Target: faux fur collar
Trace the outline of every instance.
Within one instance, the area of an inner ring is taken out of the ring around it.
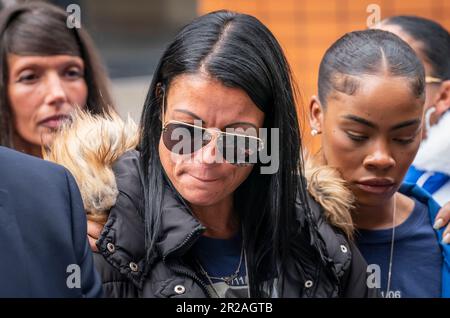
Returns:
[[[106,221],[110,208],[115,205],[118,194],[117,184],[112,169],[113,163],[125,152],[135,148],[139,138],[137,126],[130,117],[125,123],[117,114],[108,115],[93,115],[79,111],[73,114],[71,123],[64,127],[55,135],[52,143],[44,152],[44,159],[52,161],[66,167],[73,175],[80,190],[86,212],[89,219],[102,223]]]
[[[342,230],[349,238],[353,238],[354,225],[352,219],[351,212],[354,207],[354,195],[348,188],[344,180],[336,169],[325,165],[321,165],[311,157],[306,156],[305,169],[305,176],[307,180],[308,193],[322,206],[325,217],[330,224]]]

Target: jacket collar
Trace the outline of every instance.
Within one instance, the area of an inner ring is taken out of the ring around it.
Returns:
[[[107,222],[97,243],[99,250],[108,262],[131,280],[138,286],[142,286],[145,277],[152,266],[153,261],[160,257],[166,258],[172,255],[182,255],[195,241],[198,236],[203,232],[204,228],[192,215],[188,207],[170,186],[166,183],[163,188],[162,213],[160,225],[160,234],[153,253],[147,258],[144,213],[144,206],[143,173],[140,168],[139,155],[138,151],[130,151],[121,156],[113,166],[115,178],[119,192],[116,202],[110,212]]]
[[[170,256],[181,256],[194,244],[196,240],[206,229],[192,214],[191,210],[186,203],[176,192],[170,185],[166,184],[164,191],[162,207],[161,231],[161,235],[156,245],[160,255],[165,259]]]
[[[136,210],[122,209],[120,207],[123,201],[128,199],[128,196],[123,192],[118,196],[116,206],[112,209],[109,217],[98,243],[99,249],[105,258],[123,274],[133,281],[138,286],[142,286],[145,277],[157,258],[162,257],[164,260],[169,257],[183,255],[195,242],[205,229],[192,215],[189,209],[181,199],[173,191],[170,186],[166,185],[162,204],[161,233],[156,244],[155,252],[151,254],[149,259],[146,258],[145,229],[145,223]],[[112,253],[108,249],[108,243],[114,244],[116,251]],[[137,264],[137,271],[132,271],[130,268],[131,263]]]

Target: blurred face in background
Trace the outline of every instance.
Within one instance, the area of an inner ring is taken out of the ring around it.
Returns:
[[[424,47],[424,43],[415,39],[407,33],[398,25],[386,24],[381,24],[376,26],[377,29],[388,31],[393,33],[409,44],[421,61],[425,69],[425,75],[428,77],[433,77],[434,72],[433,67],[428,61],[425,54],[423,53]],[[431,82],[427,82],[425,86],[426,97],[424,107],[425,112],[431,108],[438,105],[441,101],[440,90],[441,92],[441,83]],[[436,107],[430,115],[430,125],[433,125],[437,123],[439,119],[448,108],[448,105],[443,107]],[[427,133],[424,120],[423,137],[425,140]]]
[[[16,149],[23,148],[29,151],[30,148],[39,149],[42,143],[48,143],[51,139],[51,135],[62,123],[68,119],[74,107],[85,107],[88,93],[87,87],[84,77],[84,62],[80,57],[68,55],[28,56],[9,54],[7,59],[8,63],[8,75],[7,94],[13,117],[15,133],[14,142]]]
[[[164,122],[176,121],[191,124],[199,124],[203,127],[224,131],[228,128],[240,129],[252,131],[257,131],[262,127],[264,120],[264,113],[259,109],[242,89],[226,87],[220,82],[204,74],[200,73],[192,75],[180,75],[173,80],[166,94]],[[194,206],[212,206],[231,199],[234,192],[238,187],[248,176],[253,169],[253,165],[238,166],[225,161],[217,162],[217,151],[216,136],[204,146],[194,152],[187,154],[172,153],[166,146],[161,135],[159,146],[160,159],[166,174],[176,189],[184,199]]]

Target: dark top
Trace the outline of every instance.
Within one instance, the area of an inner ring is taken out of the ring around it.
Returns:
[[[441,297],[441,282],[442,254],[434,231],[431,225],[427,206],[413,198],[415,205],[411,214],[404,222],[395,228],[395,236],[392,261],[391,285],[388,297]],[[386,293],[390,259],[392,235],[392,229],[384,230],[359,230],[357,242],[359,248],[369,265],[374,264],[379,266],[380,271],[381,289],[384,297]]]
[[[248,297],[248,282],[246,266],[246,257],[245,252],[242,248],[242,236],[239,233],[230,239],[219,239],[202,236],[199,238],[193,247],[192,253],[194,260],[193,262],[213,297],[228,298],[241,298]]]

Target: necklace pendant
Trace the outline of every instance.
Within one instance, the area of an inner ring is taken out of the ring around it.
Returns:
[[[226,277],[222,277],[222,280],[228,285],[230,285],[232,282],[237,276],[237,274],[233,274],[233,275]]]
[[[233,279],[233,277],[224,277],[222,278],[224,282],[228,285],[230,285],[230,284]]]

